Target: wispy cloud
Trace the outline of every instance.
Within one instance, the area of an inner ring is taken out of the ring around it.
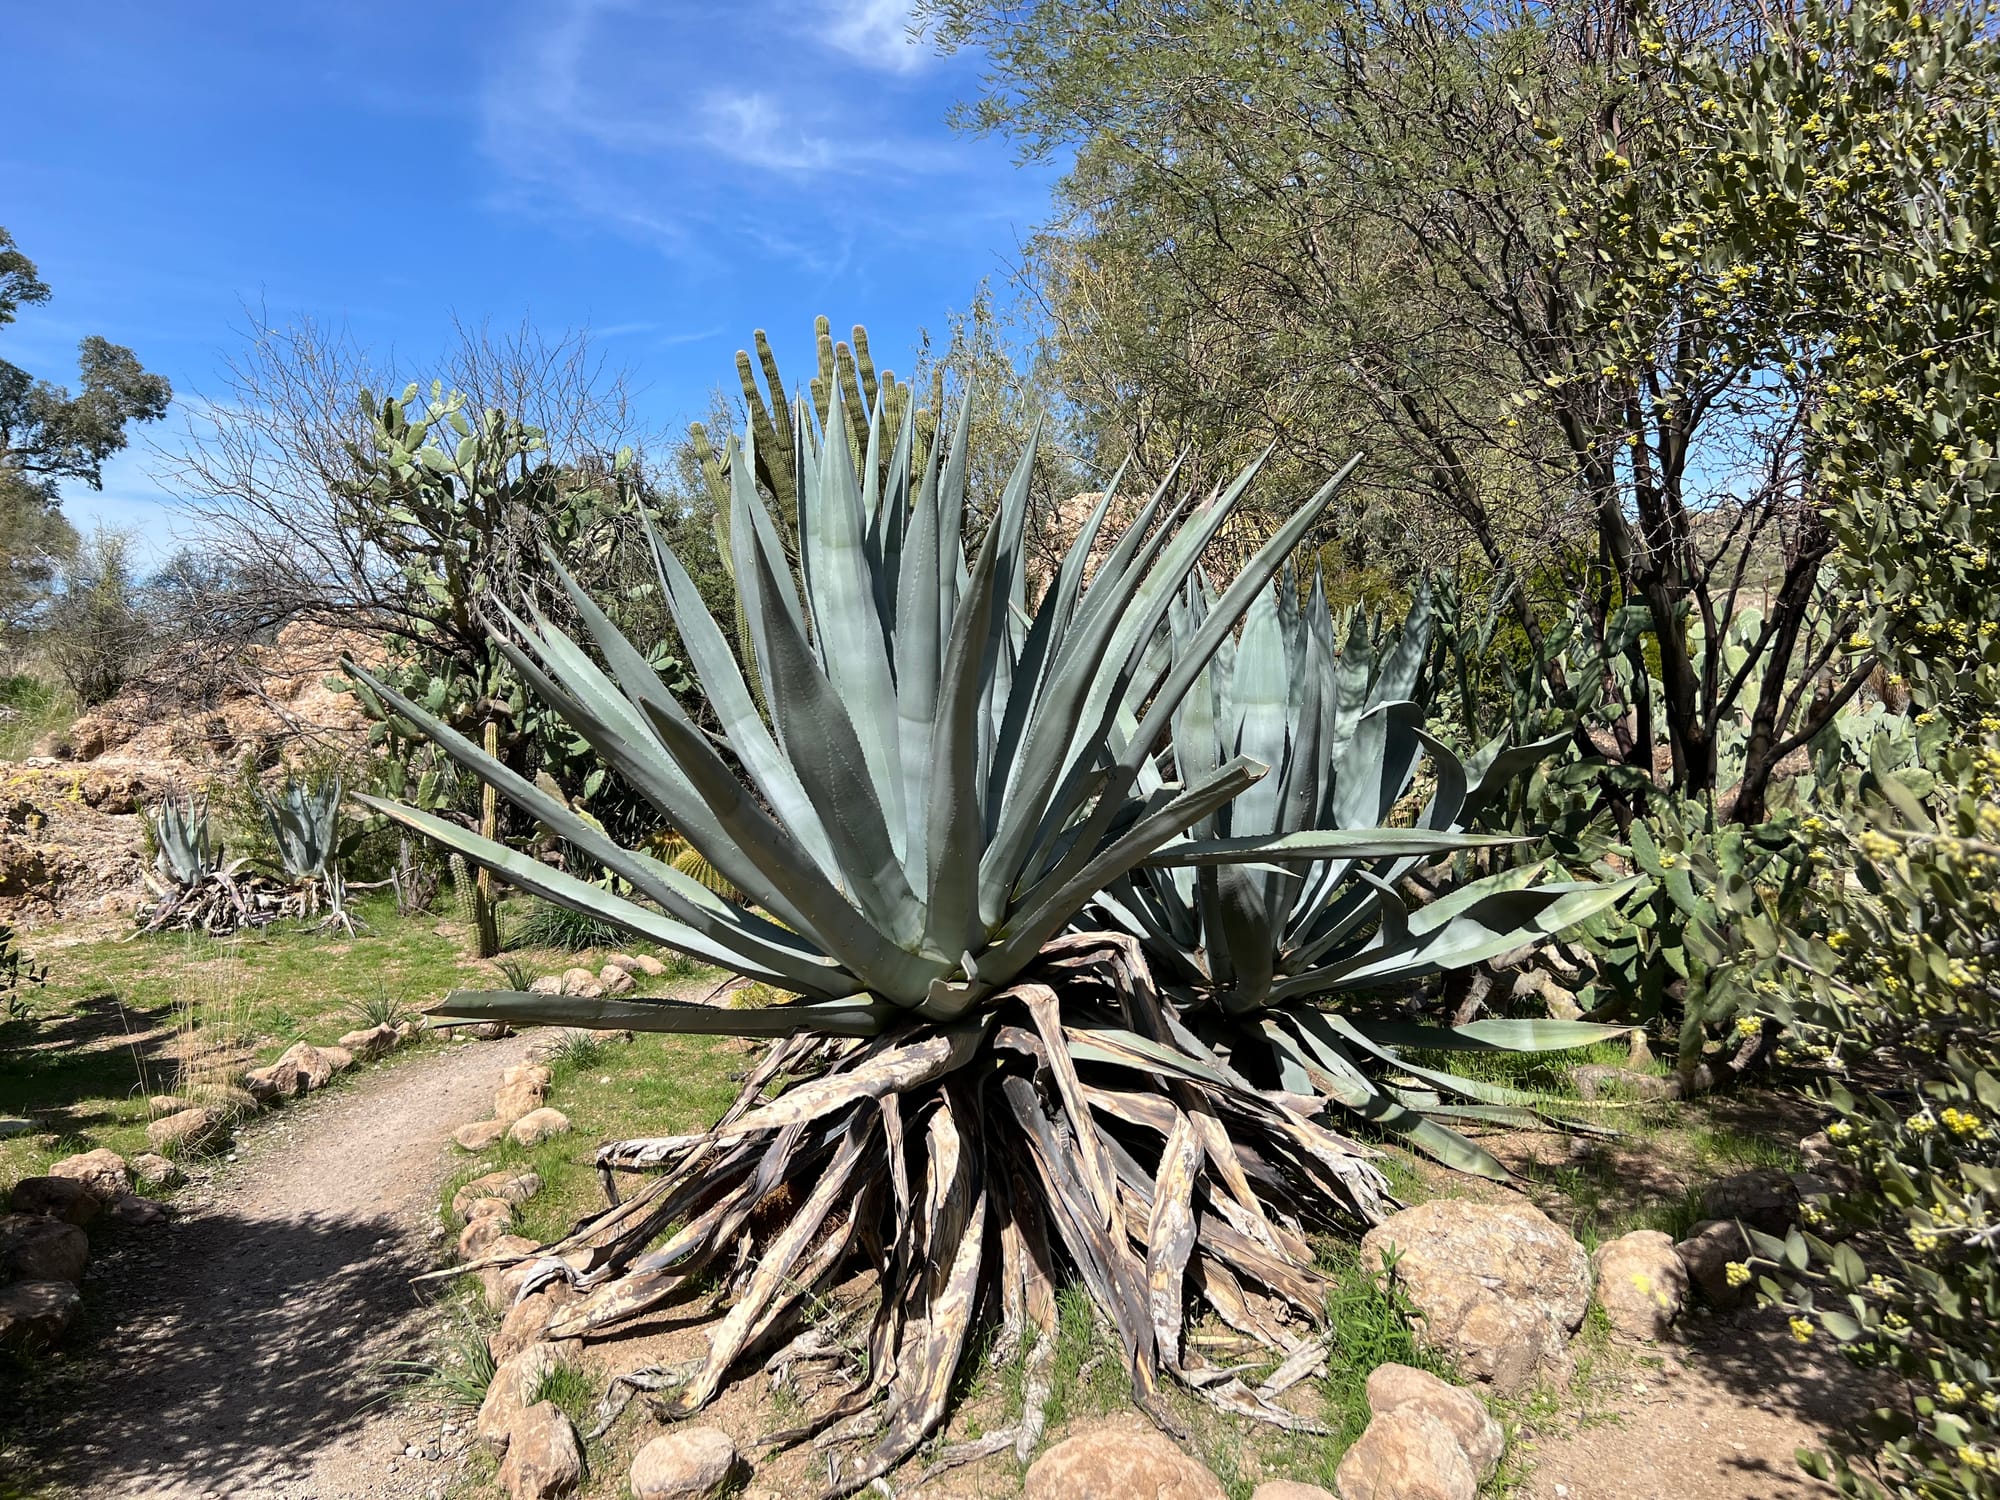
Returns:
[[[830,45],[873,69],[898,73],[911,73],[922,67],[929,57],[928,49],[912,33],[912,20],[908,0],[837,0],[826,8],[830,13],[821,34]]]
[[[678,260],[726,269],[728,239],[765,234],[748,226],[782,204],[783,242],[801,250],[798,265],[827,270],[831,245],[872,211],[886,225],[907,216],[897,194],[920,190],[940,213],[981,194],[968,168],[979,153],[943,126],[944,96],[913,78],[927,54],[907,39],[908,0],[833,0],[807,8],[798,0],[566,0],[521,12],[521,33],[507,40],[480,93],[481,140],[505,180],[490,201],[507,210],[557,221],[578,215],[652,244]]]

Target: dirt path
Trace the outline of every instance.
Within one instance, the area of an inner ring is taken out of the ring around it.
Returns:
[[[387,1365],[412,1355],[426,1320],[412,1276],[436,1264],[437,1201],[451,1128],[486,1114],[501,1071],[525,1053],[527,1038],[446,1046],[269,1117],[243,1134],[238,1160],[220,1165],[183,1195],[181,1217],[146,1236],[129,1235],[94,1266],[88,1284],[92,1337],[52,1367],[25,1445],[64,1487],[91,1500],[364,1500],[432,1494],[431,1465],[402,1458],[411,1417],[383,1399],[396,1385]]]

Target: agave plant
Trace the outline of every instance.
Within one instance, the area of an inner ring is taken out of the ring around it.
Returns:
[[[1143,864],[1097,897],[1097,906],[1144,945],[1170,994],[1190,1005],[1196,1033],[1262,1086],[1323,1098],[1398,1134],[1451,1166],[1497,1178],[1508,1175],[1491,1155],[1441,1119],[1537,1124],[1538,1100],[1523,1092],[1410,1063],[1400,1050],[1539,1050],[1582,1045],[1621,1034],[1615,1028],[1576,1022],[1494,1019],[1452,1028],[1418,1025],[1397,1014],[1349,1015],[1326,1006],[1330,997],[1402,986],[1431,973],[1476,965],[1565,930],[1614,904],[1631,886],[1536,880],[1538,867],[1520,867],[1468,882],[1412,912],[1397,884],[1433,856],[1421,846],[1380,858],[1353,856],[1253,864],[1223,861],[1233,842],[1344,828],[1375,830],[1388,823],[1429,761],[1431,792],[1410,826],[1442,835],[1459,831],[1557,744],[1488,745],[1468,763],[1426,732],[1415,694],[1430,642],[1430,593],[1424,587],[1401,626],[1392,630],[1356,611],[1336,625],[1320,578],[1303,604],[1290,576],[1252,601],[1238,642],[1210,656],[1174,718],[1171,742],[1141,784],[1198,778],[1231,754],[1247,754],[1275,769],[1189,831],[1212,844],[1198,865]],[[1192,651],[1213,599],[1198,577],[1170,616],[1171,654],[1178,660]],[[1411,1088],[1378,1081],[1385,1067],[1407,1077]]]
[[[211,818],[205,803],[191,796],[184,805],[167,798],[148,817],[155,847],[154,871],[168,888],[193,889],[222,870],[224,849],[214,834]]]
[[[287,778],[280,797],[258,796],[283,869],[296,885],[294,904],[300,917],[317,915],[324,903],[326,914],[322,925],[353,933],[356,924],[345,906],[346,882],[340,867],[341,842],[338,818],[343,786],[337,778],[314,789],[299,779]]]
[[[417,706],[370,684],[405,721],[623,884],[615,894],[416,808],[367,801],[526,890],[799,997],[753,1010],[649,999],[455,993],[437,1009],[451,1017],[776,1037],[734,1105],[710,1131],[604,1147],[602,1171],[658,1173],[537,1257],[522,1292],[561,1277],[587,1295],[551,1329],[556,1338],[598,1334],[719,1280],[733,1295],[706,1354],[670,1398],[681,1412],[706,1404],[753,1347],[787,1368],[835,1353],[807,1313],[864,1266],[880,1284],[859,1364],[830,1408],[775,1440],[861,1445],[833,1474],[833,1495],[867,1486],[936,1429],[978,1310],[997,1308],[1003,1348],[1053,1326],[1055,1286],[1079,1277],[1115,1329],[1137,1401],[1166,1426],[1162,1373],[1227,1410],[1306,1428],[1275,1396],[1312,1366],[1327,1291],[1305,1236],[1312,1228],[1373,1222],[1391,1201],[1373,1149],[1322,1124],[1315,1096],[1254,1083],[1190,1024],[1201,1017],[1158,991],[1137,941],[1084,919],[1091,898],[1148,862],[1429,858],[1493,841],[1446,828],[1354,826],[1260,838],[1187,836],[1266,773],[1243,752],[1166,781],[1150,756],[1215,656],[1330,501],[1344,471],[1299,507],[1166,654],[1157,648],[1197,560],[1256,476],[1256,463],[1197,506],[1165,481],[1091,568],[1116,481],[1032,601],[1025,535],[1032,441],[968,564],[963,548],[968,410],[918,469],[911,416],[886,433],[880,404],[859,446],[836,400],[823,434],[797,402],[793,446],[801,588],[756,480],[755,453],[731,443],[729,538],[758,699],[680,562],[655,542],[661,586],[722,734],[704,733],[580,588],[568,586],[595,653],[528,608],[494,623],[521,675],[746,898],[733,905],[672,864],[625,848]],[[1284,1363],[1256,1388],[1182,1338],[1186,1318],[1203,1305]],[[1032,1377],[1017,1449],[1036,1442],[1048,1381]],[[1044,1372],[1054,1341],[1032,1341]]]
[[[142,930],[150,932],[179,929],[224,933],[245,925],[259,925],[277,916],[276,904],[252,880],[238,879],[245,861],[226,862],[224,848],[215,835],[206,804],[190,797],[184,805],[169,798],[147,816],[155,847],[154,869],[141,874],[156,900],[139,909],[138,920]]]

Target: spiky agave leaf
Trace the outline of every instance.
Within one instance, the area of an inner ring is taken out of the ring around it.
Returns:
[[[1315,1095],[1405,1136],[1412,1144],[1458,1168],[1504,1178],[1499,1162],[1440,1119],[1476,1117],[1380,1078],[1383,1065],[1417,1077],[1427,1087],[1523,1124],[1537,1121],[1539,1101],[1533,1095],[1406,1063],[1395,1046],[1469,1046],[1449,1029],[1398,1027],[1394,1046],[1365,1019],[1320,1015],[1319,1004],[1337,994],[1392,985],[1441,970],[1467,967],[1554,935],[1620,899],[1628,886],[1535,881],[1535,868],[1514,869],[1473,881],[1412,912],[1397,891],[1398,880],[1439,853],[1515,777],[1537,764],[1553,745],[1487,746],[1472,769],[1424,729],[1414,697],[1430,639],[1430,590],[1423,588],[1399,629],[1354,612],[1337,623],[1318,577],[1303,607],[1290,575],[1252,602],[1233,652],[1211,657],[1176,715],[1171,750],[1150,777],[1188,779],[1238,753],[1270,765],[1274,772],[1119,880],[1099,903],[1189,995],[1214,1000],[1199,1025],[1260,1084]],[[1196,576],[1169,617],[1173,650],[1187,652],[1204,623],[1213,598]],[[1432,794],[1409,828],[1386,827],[1429,760]],[[1561,1032],[1570,1047],[1617,1035],[1616,1028],[1583,1026]],[[1507,1045],[1496,1032],[1476,1044],[1496,1051]]]
[[[155,871],[172,887],[191,890],[222,870],[224,850],[214,835],[212,821],[205,801],[190,796],[184,805],[169,797],[150,813],[149,821],[155,844]]]
[[[371,681],[378,698],[533,818],[610,871],[629,896],[583,881],[415,808],[370,803],[526,889],[801,997],[758,1009],[520,994],[452,995],[438,1010],[459,1017],[784,1037],[728,1116],[700,1136],[606,1148],[604,1167],[665,1169],[638,1195],[585,1222],[542,1268],[589,1293],[576,1318],[606,1328],[685,1294],[697,1269],[722,1275],[734,1299],[683,1405],[699,1406],[752,1348],[784,1340],[807,1303],[800,1291],[838,1284],[862,1257],[877,1270],[882,1299],[867,1371],[838,1411],[883,1436],[835,1488],[851,1490],[897,1461],[936,1426],[977,1305],[994,1296],[1017,1327],[1027,1293],[1074,1268],[1119,1331],[1136,1395],[1164,1419],[1154,1390],[1162,1368],[1231,1409],[1296,1420],[1178,1349],[1180,1322],[1196,1294],[1248,1336],[1289,1354],[1320,1313],[1305,1225],[1378,1216],[1387,1190],[1365,1151],[1251,1084],[1155,997],[1135,943],[1063,937],[1094,894],[1256,782],[1265,767],[1237,754],[1171,784],[1153,778],[1149,755],[1212,655],[1331,499],[1338,477],[1296,510],[1168,659],[1154,648],[1184,583],[1259,467],[1192,508],[1165,482],[1092,568],[1114,483],[1031,606],[1024,532],[1034,448],[1021,457],[969,564],[963,552],[969,411],[915,473],[911,423],[885,433],[878,406],[857,476],[842,398],[822,439],[804,401],[794,407],[799,580],[755,482],[754,454],[731,452],[730,546],[762,707],[680,561],[655,543],[662,590],[722,735],[702,731],[594,603],[564,576],[590,649],[534,614],[506,617],[503,646],[527,683],[748,900],[734,906],[670,863],[626,849],[424,711]],[[1437,852],[1475,839],[1396,829],[1397,848]],[[779,1067],[805,1081],[771,1101],[760,1092]]]
[[[259,792],[259,802],[286,873],[298,879],[322,879],[328,875],[339,853],[338,813],[342,792],[341,782],[336,778],[312,789],[301,779],[288,778],[277,798]]]

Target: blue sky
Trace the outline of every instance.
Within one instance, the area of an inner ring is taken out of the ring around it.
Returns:
[[[904,0],[544,0],[473,5],[106,3],[29,6],[9,18],[8,88],[0,92],[0,216],[56,294],[0,334],[0,355],[42,376],[72,379],[75,341],[93,331],[131,346],[185,398],[217,389],[217,363],[249,324],[248,307],[279,323],[298,312],[346,324],[362,343],[414,363],[439,346],[451,316],[509,326],[528,314],[545,330],[585,325],[637,376],[649,415],[665,425],[699,412],[754,326],[768,327],[787,370],[809,369],[812,316],[868,325],[879,363],[904,370],[918,330],[967,303],[982,276],[1003,280],[1022,237],[1046,210],[1049,170],[1016,168],[1006,144],[955,136],[944,112],[977,82],[973,65],[908,44]],[[172,511],[136,450],[109,468],[103,495],[70,485],[64,503],[75,522],[138,528],[156,549],[174,534]]]

